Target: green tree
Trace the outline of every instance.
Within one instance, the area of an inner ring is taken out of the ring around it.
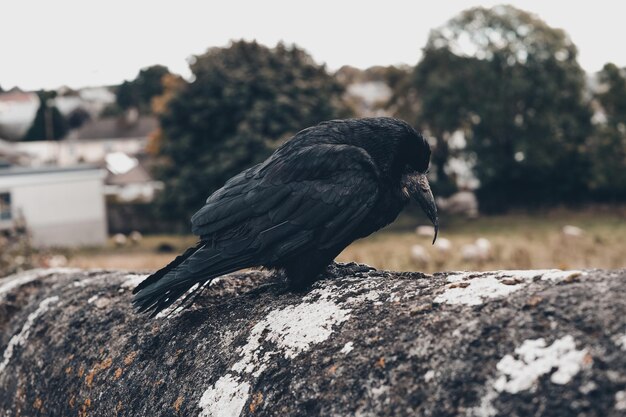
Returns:
[[[411,83],[417,103],[407,99],[408,105],[418,110],[413,121],[437,139],[437,145],[432,156],[439,182],[450,184],[446,163],[452,152],[460,152],[467,161],[475,161],[474,171],[480,182],[479,197],[484,208],[494,210],[503,209],[508,206],[563,202],[579,199],[585,193],[588,168],[585,144],[591,130],[589,105],[584,98],[585,76],[577,61],[577,48],[562,30],[550,27],[534,15],[510,6],[498,6],[490,9],[473,8],[462,13],[431,33],[422,59],[415,69]],[[453,149],[449,140],[457,130],[463,133],[468,145],[463,150]]]
[[[117,87],[116,92],[116,104],[118,108],[124,110],[128,109],[132,107],[139,107],[139,98],[135,84],[131,81],[125,81]]]
[[[117,88],[116,95],[116,103],[119,109],[126,110],[133,107],[138,109],[143,113],[149,113],[151,109],[151,100],[155,97],[162,95],[164,91],[162,83],[163,77],[170,73],[167,67],[160,65],[155,65],[142,69],[134,80],[130,81],[125,81]]]
[[[152,98],[163,94],[164,89],[163,86],[163,77],[170,74],[170,72],[167,67],[160,65],[154,65],[149,67],[142,69],[134,81],[137,87],[139,98],[141,103],[144,103],[149,106]]]
[[[24,141],[53,140],[61,140],[69,131],[67,122],[60,112],[52,102],[57,93],[44,90],[37,92],[40,100],[40,104],[32,124],[22,139]]]
[[[77,107],[68,114],[66,119],[67,123],[69,129],[76,129],[80,127],[91,119],[91,115],[88,111],[81,107]]]
[[[593,165],[590,185],[596,197],[616,201],[626,199],[626,69],[621,69],[610,63],[605,65],[598,75],[600,86],[600,92],[595,94],[595,99],[599,107],[597,111],[598,119],[596,125],[595,133],[590,141],[590,145]]]
[[[341,97],[343,89],[327,72],[324,66],[317,65],[305,51],[296,47],[279,44],[273,49],[252,42],[238,41],[225,48],[211,48],[204,54],[196,57],[191,66],[193,81],[178,87],[160,116],[161,129],[157,152],[162,163],[156,174],[166,183],[161,198],[163,212],[181,218],[186,218],[201,206],[208,195],[223,185],[225,181],[242,170],[264,160],[281,142],[301,129],[325,120],[347,115]]]

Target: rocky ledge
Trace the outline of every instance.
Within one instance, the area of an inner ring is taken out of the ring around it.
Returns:
[[[132,289],[145,275],[118,271],[88,271],[64,269],[34,270],[0,279],[0,415],[5,416],[364,416],[624,416],[626,408],[626,271],[529,271],[455,272],[430,275],[373,270],[363,265],[349,264],[329,267],[328,279],[318,282],[306,293],[289,293],[282,281],[265,272],[236,273],[213,282],[189,309],[173,310],[152,319],[134,313],[130,305]]]

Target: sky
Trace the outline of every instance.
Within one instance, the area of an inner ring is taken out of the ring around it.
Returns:
[[[133,79],[141,68],[155,64],[167,65],[173,72],[189,76],[188,58],[214,46],[226,46],[231,39],[254,39],[271,47],[281,40],[304,48],[319,62],[334,70],[344,65],[366,68],[373,65],[416,64],[431,29],[441,26],[461,11],[474,6],[491,6],[504,3],[500,1],[438,0],[423,1],[415,0],[332,0],[300,1],[267,0],[177,1],[111,0],[104,1],[86,0],[2,0],[0,6],[0,85],[5,89],[15,86],[25,89],[56,88],[63,85],[78,87],[117,84],[126,79]],[[626,67],[626,28],[625,19],[626,3],[617,1],[570,2],[542,0],[508,0],[509,4],[536,14],[551,26],[565,29],[579,49],[579,62],[587,72],[596,72],[608,61]]]

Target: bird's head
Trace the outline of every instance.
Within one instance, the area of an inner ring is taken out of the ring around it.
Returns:
[[[352,144],[363,148],[373,159],[381,175],[395,184],[400,179],[401,192],[407,200],[415,200],[422,208],[435,227],[434,244],[438,230],[438,220],[436,204],[426,176],[430,160],[431,151],[427,140],[407,123],[398,119],[386,117],[379,117],[375,118],[353,119],[342,121],[340,126],[335,129],[344,129],[345,134],[342,139],[347,136],[351,137]],[[327,122],[320,125],[325,127],[329,124],[337,122]]]
[[[421,207],[427,216],[433,224],[435,231],[433,242],[434,243],[437,237],[439,224],[436,204],[427,178],[427,174],[431,152],[430,147],[426,139],[419,133],[407,125],[408,131],[400,147],[400,153],[398,156],[398,161],[402,169],[401,185],[402,191],[406,198],[415,200]]]

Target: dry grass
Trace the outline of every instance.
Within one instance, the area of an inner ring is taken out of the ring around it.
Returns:
[[[579,211],[559,210],[538,214],[511,214],[503,216],[485,217],[475,220],[443,219],[439,236],[450,240],[453,249],[446,253],[441,253],[431,246],[429,238],[417,236],[413,231],[415,226],[422,221],[407,216],[400,219],[394,226],[354,243],[339,256],[338,261],[354,261],[368,264],[378,268],[397,270],[417,270],[427,272],[447,270],[474,270],[552,268],[626,268],[626,209],[596,209]],[[145,238],[137,247],[114,248],[111,243],[106,249],[78,251],[70,255],[70,265],[85,268],[103,268],[136,270],[160,268],[171,260],[177,253],[156,253],[157,246],[164,242],[171,244],[177,252],[194,243],[194,238],[189,236],[152,236]],[[480,237],[488,239],[492,245],[492,254],[487,260],[475,261],[464,260],[461,253],[462,246],[473,242]],[[421,244],[431,258],[426,262],[418,262],[411,259],[411,246]],[[578,237],[565,236],[561,229],[566,225],[574,225],[584,230],[584,234]]]

